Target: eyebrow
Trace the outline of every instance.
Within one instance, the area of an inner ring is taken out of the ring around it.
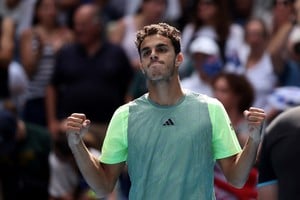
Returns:
[[[168,47],[168,45],[163,43],[160,43],[156,45],[155,48],[162,47]],[[151,49],[149,47],[145,47],[141,49],[141,52],[146,50]]]

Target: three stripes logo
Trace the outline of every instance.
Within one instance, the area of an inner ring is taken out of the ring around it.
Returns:
[[[166,120],[163,124],[163,126],[173,126],[174,125],[174,121],[173,123],[172,118],[171,120],[170,118]]]

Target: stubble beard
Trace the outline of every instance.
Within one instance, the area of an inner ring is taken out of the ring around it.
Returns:
[[[173,63],[171,65],[167,66],[167,70],[168,70],[165,74],[163,73],[159,70],[151,71],[147,70],[146,69],[145,74],[147,81],[151,83],[156,85],[157,84],[164,82],[170,82],[175,73],[175,61],[173,61]]]

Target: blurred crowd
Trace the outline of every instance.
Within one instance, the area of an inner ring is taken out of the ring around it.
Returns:
[[[242,112],[252,106],[263,108],[267,112],[266,126],[283,111],[300,104],[300,0],[0,0],[0,200],[28,199],[71,200],[91,200],[96,198],[77,168],[65,137],[65,118],[75,111],[85,113],[93,123],[84,139],[88,146],[96,156],[101,154],[101,147],[110,118],[117,107],[138,97],[147,92],[147,86],[143,75],[139,69],[139,55],[134,43],[136,31],[149,24],[161,22],[166,22],[178,28],[182,32],[181,45],[184,61],[180,69],[180,78],[184,88],[215,97],[221,101],[229,115],[242,147],[247,137],[247,127]],[[215,173],[215,190],[217,199],[257,199],[256,189],[258,169],[254,167],[244,188],[236,189],[228,185],[216,164]],[[111,200],[126,200],[131,183],[125,170],[117,183],[115,191],[105,199]]]

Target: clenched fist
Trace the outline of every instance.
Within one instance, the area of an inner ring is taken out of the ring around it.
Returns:
[[[245,110],[244,113],[245,118],[247,119],[248,125],[248,130],[250,135],[249,135],[254,141],[258,141],[259,142],[261,138],[263,126],[263,123],[266,116],[264,110],[258,108],[252,107],[248,110]]]
[[[86,119],[86,118],[85,114],[78,113],[74,113],[66,119],[66,131],[68,139],[69,146],[78,144],[86,132],[87,132],[90,125],[90,120]]]

